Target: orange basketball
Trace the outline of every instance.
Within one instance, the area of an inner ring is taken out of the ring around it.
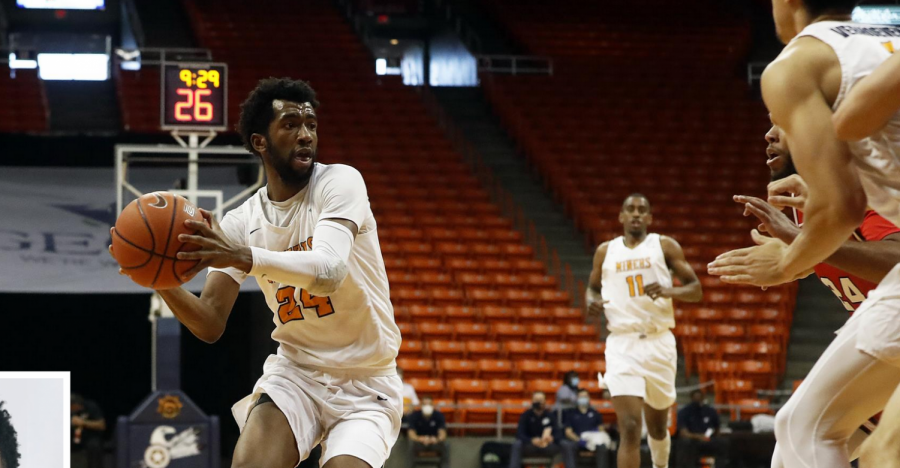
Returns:
[[[200,211],[183,197],[167,192],[156,192],[146,194],[131,202],[118,217],[112,237],[113,253],[121,268],[139,285],[155,289],[167,289],[176,287],[190,279],[182,276],[185,272],[196,264],[197,260],[178,260],[175,255],[181,251],[191,251],[200,250],[200,245],[179,242],[178,237],[182,233],[195,234],[184,226],[184,221],[188,219],[203,221]]]

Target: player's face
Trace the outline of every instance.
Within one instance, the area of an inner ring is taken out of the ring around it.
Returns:
[[[629,197],[623,204],[619,217],[619,221],[623,224],[625,230],[633,235],[642,235],[646,233],[648,227],[652,221],[649,202],[644,197]]]
[[[309,179],[313,165],[317,158],[317,117],[311,103],[297,103],[288,101],[274,100],[273,105],[274,117],[269,126],[267,141],[267,150],[263,155],[264,161],[271,165],[285,182],[292,184],[303,184]]]
[[[766,151],[767,159],[767,165],[770,170],[771,180],[779,180],[796,173],[785,136],[781,128],[773,123],[771,129],[766,133],[765,138],[768,144]]]

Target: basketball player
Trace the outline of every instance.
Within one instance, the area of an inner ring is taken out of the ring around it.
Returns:
[[[668,431],[668,411],[675,401],[675,379],[677,364],[677,352],[675,338],[670,329],[675,326],[672,299],[695,303],[702,299],[701,284],[686,259],[680,245],[672,238],[646,232],[652,221],[650,202],[643,194],[631,194],[623,203],[619,218],[624,228],[624,235],[602,244],[597,248],[586,294],[588,316],[606,315],[610,332],[606,342],[606,356],[607,372],[603,378],[611,394],[621,436],[617,465],[621,468],[636,468],[640,466],[640,441],[643,416],[647,423],[648,441],[654,467],[667,468],[671,443]],[[673,286],[672,271],[683,286]]]
[[[804,208],[804,226],[790,246],[777,239],[765,238],[754,230],[753,237],[758,246],[725,253],[708,266],[711,274],[722,276],[723,281],[764,286],[785,283],[803,275],[821,261],[833,254],[863,220],[867,204],[895,225],[900,224],[900,180],[896,176],[900,163],[894,156],[900,148],[900,116],[895,115],[883,130],[849,145],[838,140],[832,121],[833,109],[838,108],[850,89],[890,56],[890,50],[900,46],[900,28],[891,26],[857,25],[848,21],[856,0],[772,0],[777,32],[787,46],[765,71],[762,81],[763,96],[775,123],[781,127],[791,147],[794,165],[809,186]],[[777,460],[786,467],[849,467],[847,442],[856,429],[873,414],[883,409],[900,380],[900,266],[895,266],[872,292],[826,350],[797,391],[776,415]],[[864,446],[860,463],[866,467],[870,454]]]
[[[815,271],[819,278],[841,301],[845,309],[852,314],[881,280],[900,260],[900,229],[873,210],[867,210],[862,224],[854,231],[852,236],[826,261],[815,266]],[[745,205],[744,215],[754,215],[761,221],[760,229],[788,244],[799,235],[806,190],[806,184],[797,174],[792,162],[789,146],[780,127],[774,124],[765,136],[768,146],[766,151],[772,182],[769,187],[770,193],[791,193],[795,196],[774,195],[770,199],[771,203],[755,197],[739,195],[734,197],[735,201]],[[792,208],[795,218],[792,222],[781,210],[785,207]]]
[[[182,288],[158,291],[180,321],[197,337],[210,343],[220,338],[242,282],[251,276],[256,279],[274,316],[273,339],[279,343],[278,353],[269,357],[251,394],[234,405],[233,414],[241,430],[231,467],[250,468],[292,468],[307,457],[315,445],[322,444],[321,466],[325,468],[381,468],[399,434],[402,411],[402,382],[396,374],[396,358],[401,338],[394,320],[385,268],[363,178],[357,170],[345,165],[328,165],[317,163],[317,102],[314,90],[302,81],[269,78],[261,81],[242,105],[239,130],[246,148],[263,159],[268,184],[223,218],[221,225],[204,210],[207,223],[193,221],[185,225],[203,235],[181,235],[181,240],[202,246],[200,251],[179,255],[179,259],[200,261],[186,276],[211,268],[200,298]]]
[[[844,244],[828,259],[815,267],[815,272],[820,279],[837,297],[851,315],[881,280],[900,260],[900,230],[895,226],[872,210],[868,210],[862,224]],[[772,181],[769,187],[771,193],[790,193],[794,196],[773,195],[770,199],[771,203],[752,196],[734,196],[735,201],[745,205],[745,216],[753,214],[761,221],[760,229],[789,244],[799,235],[802,216],[801,210],[805,201],[806,185],[794,169],[788,144],[780,127],[774,124],[765,137],[768,144],[766,153]],[[873,417],[856,430],[847,442],[850,461],[859,457],[859,448],[876,427],[876,422]],[[793,209],[796,220],[790,220],[781,210],[785,205]],[[776,449],[774,466],[780,468],[779,453]]]
[[[18,450],[17,431],[12,427],[10,414],[3,407],[4,402],[0,401],[0,468],[18,468],[20,456]]]

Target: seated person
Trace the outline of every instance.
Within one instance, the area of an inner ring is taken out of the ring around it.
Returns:
[[[409,428],[408,434],[409,442],[409,464],[410,468],[414,467],[414,461],[420,452],[437,452],[441,459],[441,468],[449,468],[449,448],[446,442],[447,435],[445,419],[443,414],[434,410],[433,399],[429,396],[424,396],[422,400],[422,405],[421,409],[410,414],[408,418]]]
[[[551,413],[546,407],[546,395],[540,391],[535,391],[532,396],[532,408],[523,413],[519,421],[516,439],[512,447],[510,458],[510,468],[521,468],[523,456],[547,456],[551,458],[562,451],[560,446],[554,442],[554,433],[556,429],[555,419]],[[573,468],[575,467],[566,464],[566,468]]]
[[[715,409],[704,403],[702,391],[694,390],[691,394],[691,402],[680,410],[677,415],[678,427],[678,438],[676,439],[677,467],[682,468],[693,468],[699,466],[700,455],[713,456],[716,460],[716,466],[727,466],[728,445],[727,439],[718,436],[720,425],[719,417]]]
[[[606,433],[601,415],[590,406],[590,397],[587,390],[582,389],[577,393],[576,407],[567,411],[564,416],[564,439],[561,443],[565,464],[572,467],[576,466],[578,451],[588,450],[593,452],[597,468],[608,468],[610,463],[608,448],[611,439]]]

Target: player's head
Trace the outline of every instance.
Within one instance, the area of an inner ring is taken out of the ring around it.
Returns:
[[[20,455],[18,451],[17,431],[12,426],[10,414],[4,408],[4,402],[0,402],[0,468],[18,468]]]
[[[633,236],[639,237],[645,235],[649,226],[652,222],[651,208],[649,200],[643,194],[637,193],[633,193],[624,200],[622,206],[619,216],[619,220],[624,227],[625,231]]]
[[[701,390],[697,389],[696,389],[691,392],[690,397],[692,402],[698,404],[702,403],[703,399],[703,394]]]
[[[786,44],[798,34],[807,25],[815,19],[828,15],[838,17],[845,15],[849,15],[860,0],[772,0],[773,12],[777,35],[782,42]]]
[[[314,90],[304,81],[281,78],[268,78],[260,81],[258,85],[241,105],[241,112],[238,126],[245,148],[257,155],[288,185],[304,185],[311,175],[313,165],[317,158],[317,118],[315,110],[319,104]]]
[[[767,159],[767,165],[770,170],[771,181],[780,180],[796,173],[786,138],[782,129],[775,123],[765,135],[765,139],[768,144],[766,151]]]

